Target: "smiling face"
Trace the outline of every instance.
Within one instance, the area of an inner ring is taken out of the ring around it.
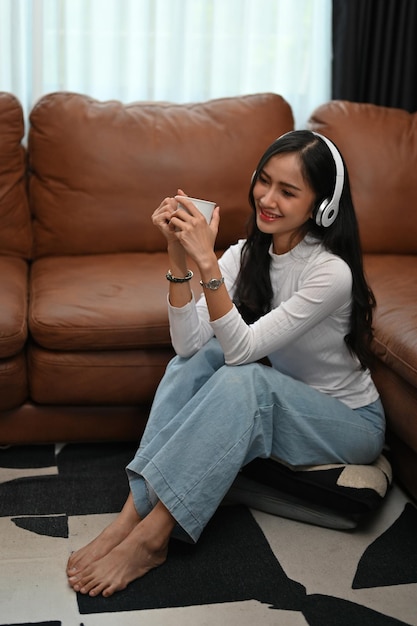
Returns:
[[[281,153],[271,157],[260,172],[253,189],[253,196],[256,208],[256,223],[261,232],[273,235],[273,253],[280,254],[287,252],[300,242],[305,232],[304,225],[312,215],[315,199],[315,193],[303,177],[298,153]]]

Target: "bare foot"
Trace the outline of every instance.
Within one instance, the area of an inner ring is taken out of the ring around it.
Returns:
[[[167,556],[169,539],[176,521],[160,501],[149,515],[140,523],[136,525],[127,537],[104,556],[77,570],[73,575],[69,576],[69,583],[74,591],[93,596],[102,595],[107,598],[117,591],[125,589],[129,583],[164,563]]]
[[[106,528],[102,532],[98,537],[82,548],[70,555],[66,569],[68,577],[74,576],[96,560],[101,559],[124,540],[141,520],[136,511],[131,494],[129,496],[121,512],[113,522]]]
[[[70,578],[69,581],[74,590],[92,596],[101,594],[105,597],[109,597],[115,592],[125,589],[129,583],[138,578],[143,576],[152,569],[162,565],[166,559],[168,548],[168,542],[164,545],[153,545],[140,535],[140,524],[126,539],[102,558],[94,562],[88,567],[84,568],[80,574]]]

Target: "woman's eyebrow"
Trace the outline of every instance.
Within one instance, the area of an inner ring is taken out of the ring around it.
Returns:
[[[301,191],[302,191],[302,189],[295,185],[284,181],[280,181],[280,185],[287,187],[289,187],[296,190]]]
[[[295,185],[291,183],[284,181],[279,180],[281,181],[278,181],[279,185],[291,188],[298,191],[302,191],[302,189]],[[272,178],[265,169],[262,169],[259,173],[259,175],[265,176],[268,180],[272,180]]]
[[[268,173],[267,173],[265,169],[262,168],[259,172],[259,176],[261,175],[266,177],[270,179],[271,178]]]

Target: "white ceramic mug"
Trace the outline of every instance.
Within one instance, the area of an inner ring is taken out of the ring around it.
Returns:
[[[211,219],[216,203],[214,202],[187,196],[187,199],[191,201],[196,207],[204,216],[206,219],[207,223],[210,223]],[[178,202],[178,208],[183,208],[181,209],[187,210],[185,206]]]

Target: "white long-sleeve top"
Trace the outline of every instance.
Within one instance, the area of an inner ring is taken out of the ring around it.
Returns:
[[[344,340],[345,335],[349,332],[350,322],[352,279],[351,270],[341,258],[327,251],[322,244],[308,236],[287,254],[275,255],[270,249],[271,261],[271,281],[273,289],[272,310],[250,326],[244,321],[235,306],[225,315],[219,319],[211,322],[204,295],[196,302],[194,298],[184,307],[176,308],[168,304],[171,337],[174,349],[179,356],[190,357],[215,334],[221,345],[228,365],[240,365],[256,361],[267,356],[274,368],[323,392],[339,399],[352,408],[364,406],[376,400],[379,396],[369,372],[362,370],[356,357],[352,356]],[[241,251],[245,240],[241,240],[226,251],[219,262],[226,286],[232,299],[241,261]]]

